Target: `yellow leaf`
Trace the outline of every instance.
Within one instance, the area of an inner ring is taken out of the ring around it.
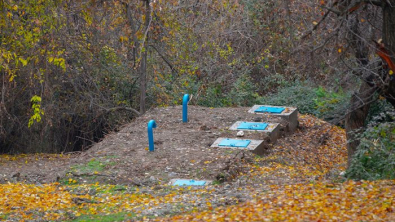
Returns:
[[[394,73],[393,70],[389,70],[389,75],[392,75]]]
[[[16,76],[16,75],[11,73],[9,80],[9,82],[12,82],[13,80]]]
[[[20,62],[21,62],[23,66],[26,66],[27,64],[27,60],[24,59],[20,57],[18,58]]]

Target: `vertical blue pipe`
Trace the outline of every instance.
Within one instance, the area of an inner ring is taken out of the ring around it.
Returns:
[[[182,118],[184,123],[188,122],[188,107],[187,107],[190,97],[189,99],[189,94],[185,94],[183,97],[183,116]]]
[[[156,128],[156,124],[155,120],[150,120],[148,123],[148,137],[149,147],[149,151],[153,152],[154,151],[154,147],[153,132],[153,128]]]

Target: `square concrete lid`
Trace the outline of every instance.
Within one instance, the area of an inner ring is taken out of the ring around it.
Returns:
[[[210,185],[212,184],[212,180],[197,180],[189,179],[175,178],[170,180],[169,185],[176,186],[205,186]]]
[[[265,130],[268,125],[267,123],[259,122],[241,122],[237,127],[238,130],[246,129],[249,130]]]
[[[250,113],[261,114],[267,115],[284,116],[289,116],[297,110],[297,108],[293,107],[280,106],[262,105],[255,105],[247,111]],[[284,108],[284,109],[281,113],[277,113],[261,112],[257,112],[255,111],[260,109],[260,107],[264,107],[269,108],[269,107],[278,108]]]

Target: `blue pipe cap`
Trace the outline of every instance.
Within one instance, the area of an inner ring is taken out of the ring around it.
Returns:
[[[189,102],[190,96],[189,98],[189,94],[184,94],[183,99],[183,104]]]
[[[148,123],[148,128],[156,128],[157,126],[155,120],[150,120]]]

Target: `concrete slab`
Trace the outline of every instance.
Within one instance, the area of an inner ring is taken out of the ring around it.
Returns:
[[[244,131],[245,133],[244,139],[249,137],[249,133],[248,132],[262,133],[262,137],[261,135],[262,140],[266,139],[268,135],[269,139],[270,144],[271,143],[275,143],[279,137],[280,135],[279,123],[265,123],[268,124],[266,128],[264,130],[244,129],[238,129],[239,125],[243,123],[243,121],[236,121],[229,129],[229,130],[240,131]],[[259,122],[251,122],[254,123],[261,123]]]
[[[287,131],[292,132],[294,132],[296,129],[298,125],[298,112],[297,108],[293,107],[278,106],[262,105],[255,105],[247,112],[252,113],[253,113],[261,115],[266,115],[277,116],[282,118],[286,120],[288,123]],[[263,106],[266,107],[282,108],[282,107],[286,109],[280,113],[272,113],[256,112],[256,110]]]
[[[175,178],[170,180],[169,185],[176,186],[205,186],[210,185],[214,182],[211,180],[195,180],[189,179]],[[205,181],[204,182],[204,183],[201,182]]]
[[[216,140],[215,141],[211,146],[212,147],[218,148],[235,149],[245,149],[250,151],[258,155],[262,155],[265,153],[266,149],[265,144],[263,140],[242,139],[236,139],[232,138],[232,140],[241,140],[239,141],[246,140],[250,140],[250,142],[247,147],[243,147],[225,146],[219,146],[222,140],[227,139],[229,138],[225,138],[221,137]]]

